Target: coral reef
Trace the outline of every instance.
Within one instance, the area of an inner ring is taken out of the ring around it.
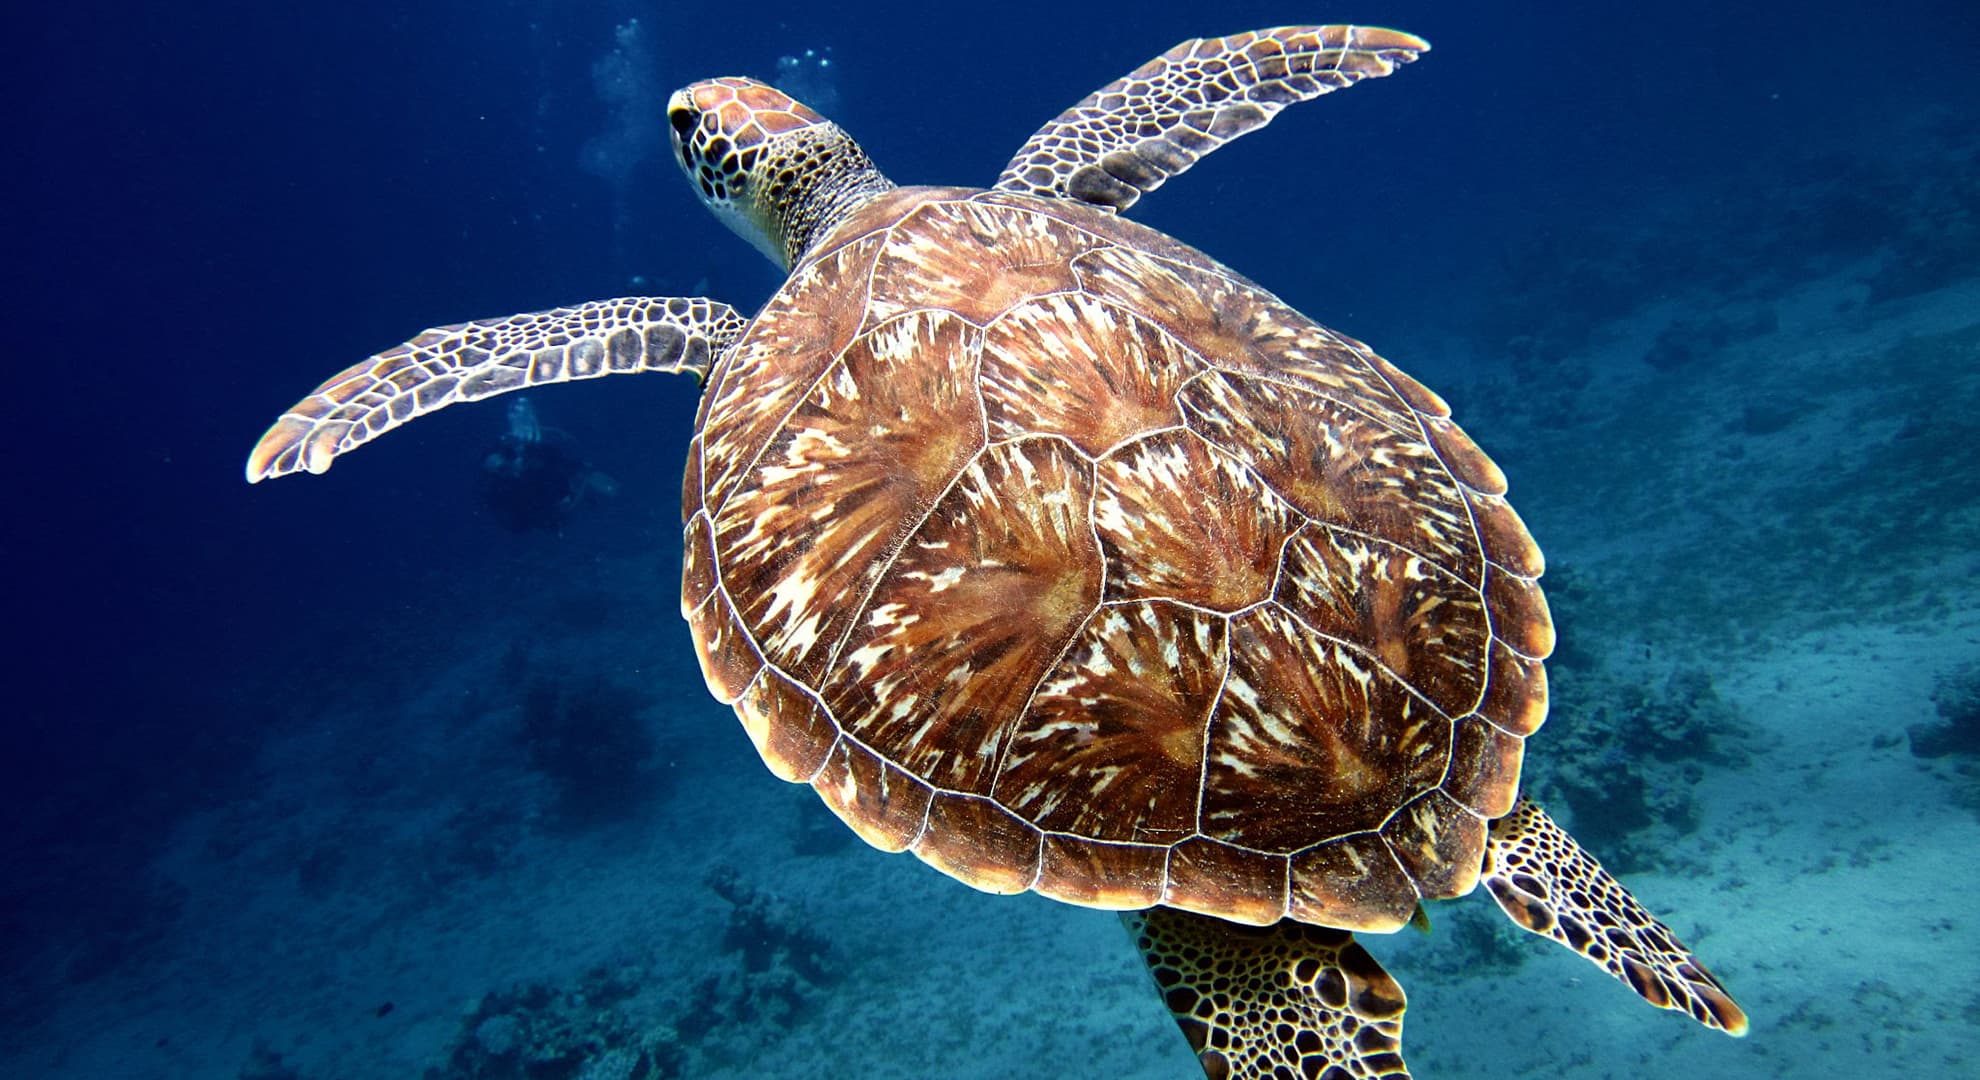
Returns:
[[[780,966],[789,967],[806,982],[817,986],[830,980],[823,958],[829,947],[829,939],[809,928],[808,920],[791,905],[776,896],[750,887],[733,867],[724,865],[713,868],[705,881],[711,890],[731,905],[723,937],[725,949],[741,955],[746,972],[761,973]]]
[[[808,928],[808,920],[791,905],[744,882],[734,867],[716,866],[706,878],[709,887],[731,905],[723,936],[724,949],[740,958],[742,964],[704,977],[696,986],[690,1011],[681,1019],[681,1030],[699,1041],[722,1029],[747,1030],[751,1025],[766,1024],[787,1027],[803,1019],[812,994],[832,978],[825,959],[830,941]],[[707,1048],[719,1057],[724,1048],[713,1044]]]
[[[445,1066],[426,1069],[425,1080],[656,1080],[683,1075],[681,1050],[673,1030],[663,1024],[641,1022],[633,1003],[646,973],[641,968],[594,968],[576,986],[560,989],[540,982],[485,996],[462,1020],[461,1029]]]
[[[1980,661],[1969,661],[1939,675],[1932,696],[1939,719],[1935,722],[1911,725],[1906,732],[1911,753],[1951,782],[1953,801],[1980,816]]]
[[[1938,722],[1910,726],[1907,731],[1911,752],[1918,757],[1937,758],[1955,754],[1980,755],[1980,662],[1970,662],[1939,676],[1932,696],[1939,718]]]
[[[1544,804],[1571,810],[1573,833],[1612,870],[1625,871],[1667,866],[1672,852],[1684,850],[1675,840],[1694,831],[1697,823],[1695,787],[1708,767],[1736,765],[1751,753],[1735,712],[1719,696],[1708,673],[1683,666],[1672,671],[1660,688],[1600,668],[1568,668],[1552,681],[1556,712],[1537,738],[1546,742],[1529,760],[1523,787]]]
[[[718,867],[708,875],[707,885],[730,905],[721,947],[737,961],[699,979],[690,989],[655,964],[627,962],[594,968],[572,986],[535,982],[484,996],[464,1018],[445,1065],[427,1069],[424,1080],[652,1080],[702,1074],[723,1063],[748,1062],[763,1024],[787,1027],[802,1021],[814,993],[831,978],[826,963],[827,939],[807,928],[807,920],[793,906],[746,883],[734,868]]]

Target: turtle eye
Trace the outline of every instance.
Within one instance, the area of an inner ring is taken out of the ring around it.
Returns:
[[[669,122],[678,143],[685,144],[686,140],[697,124],[699,119],[695,110],[687,107],[677,107],[669,111]]]

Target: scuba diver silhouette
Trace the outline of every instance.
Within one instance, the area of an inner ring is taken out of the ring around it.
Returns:
[[[495,449],[483,459],[480,495],[482,502],[500,525],[516,533],[560,528],[573,510],[584,502],[617,494],[617,482],[591,466],[579,456],[574,438],[559,429],[543,427],[529,398],[518,398],[508,407],[508,428]]]

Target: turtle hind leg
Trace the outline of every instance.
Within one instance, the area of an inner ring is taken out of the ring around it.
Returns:
[[[1283,920],[1269,927],[1249,927],[1171,908],[1156,908],[1122,915],[1172,1013],[1210,1080],[1267,1080],[1271,1078],[1405,1078],[1410,1076],[1399,1051],[1405,996],[1400,986],[1348,932]]]
[[[1748,1019],[1715,976],[1660,922],[1534,803],[1522,798],[1509,814],[1492,824],[1483,880],[1502,909],[1518,926],[1566,945],[1610,973],[1656,1007],[1686,1011],[1701,1024],[1739,1037],[1747,1033]]]

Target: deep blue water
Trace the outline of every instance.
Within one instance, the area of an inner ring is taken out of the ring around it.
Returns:
[[[330,372],[431,325],[616,295],[709,292],[749,309],[778,285],[776,271],[697,207],[659,140],[658,106],[674,85],[718,73],[776,76],[778,57],[829,48],[837,118],[900,183],[986,183],[1038,122],[1181,38],[1310,19],[1382,23],[1423,34],[1435,51],[1398,76],[1301,107],[1218,153],[1135,210],[1438,386],[1520,486],[1570,483],[1576,470],[1523,437],[1595,415],[1490,415],[1493,382],[1521,378],[1509,340],[1550,336],[1557,353],[1605,358],[1606,326],[1652,304],[1695,305],[1701,280],[1746,297],[1783,293],[1862,259],[1924,263],[1912,300],[1980,273],[1969,183],[1980,98],[1980,15],[1971,4],[1476,3],[1035,5],[577,5],[491,0],[413,5],[70,5],[8,15],[12,205],[4,223],[14,415],[4,429],[9,692],[0,712],[0,964],[0,1047],[36,1062],[69,998],[157,963],[190,902],[151,869],[186,817],[266,795],[265,748],[357,702],[381,729],[414,722],[394,712],[502,595],[576,590],[615,623],[651,619],[654,657],[603,656],[568,677],[635,680],[642,663],[692,664],[668,588],[678,556],[677,476],[696,400],[687,380],[618,380],[538,395],[538,407],[622,487],[555,537],[503,531],[476,498],[480,461],[503,429],[500,405],[451,410],[388,436],[323,477],[246,486],[240,462],[274,413]],[[756,770],[746,746],[689,684],[661,688],[722,768]],[[1544,543],[1598,548],[1604,527],[1540,496],[1526,516]],[[1975,525],[1952,513],[1916,566],[1970,568]],[[1965,461],[1898,462],[1894,476],[1954,476],[1918,498],[1980,500]],[[1849,622],[1898,621],[1935,571],[1916,569],[1888,612],[1856,607]],[[631,563],[652,572],[620,590],[581,568]],[[1741,517],[1728,541],[1761,550],[1777,525]],[[1953,892],[1946,907],[1970,925],[1971,894]],[[1972,925],[1948,962],[1976,960]],[[1968,412],[1935,422],[1973,430]],[[1743,614],[1769,626],[1780,608]]]

